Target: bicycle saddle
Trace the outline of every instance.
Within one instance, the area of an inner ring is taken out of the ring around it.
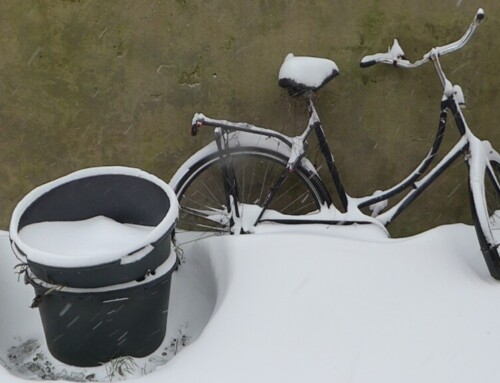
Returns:
[[[282,87],[287,89],[289,94],[294,97],[301,95],[309,91],[317,91],[329,81],[339,74],[338,66],[331,60],[323,58],[300,56],[295,56],[291,53],[286,56],[279,72],[279,80],[278,84]]]

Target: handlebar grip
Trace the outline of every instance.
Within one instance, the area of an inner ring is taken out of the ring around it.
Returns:
[[[479,23],[485,18],[485,14],[483,9],[481,8],[479,8],[476,14],[475,19],[476,22]]]
[[[360,61],[360,67],[363,68],[369,67],[374,65],[378,62],[375,60],[370,58],[369,60],[367,55],[366,57],[362,57],[364,58]]]
[[[190,132],[191,136],[196,136],[197,133],[199,128],[203,125],[205,117],[202,113],[195,113],[192,119],[191,129]]]

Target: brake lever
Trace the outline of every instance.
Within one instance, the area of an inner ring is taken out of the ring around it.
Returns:
[[[191,136],[196,136],[197,133],[199,128],[202,126],[203,126],[205,117],[204,115],[200,113],[196,113],[193,117],[192,121],[191,128],[190,132]]]

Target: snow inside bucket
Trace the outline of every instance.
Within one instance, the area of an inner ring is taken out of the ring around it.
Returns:
[[[81,170],[36,188],[20,201],[13,212],[9,232],[14,252],[25,261],[35,276],[48,283],[74,287],[100,287],[140,279],[163,263],[170,254],[172,233],[178,216],[178,206],[175,194],[167,184],[155,176],[138,169],[123,167],[99,167]]]

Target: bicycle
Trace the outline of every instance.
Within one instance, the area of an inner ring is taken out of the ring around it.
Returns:
[[[290,137],[276,131],[245,123],[214,119],[198,113],[193,116],[191,134],[195,135],[202,126],[214,127],[214,140],[187,160],[174,175],[170,182],[179,200],[181,212],[178,229],[235,234],[258,232],[260,226],[267,222],[286,224],[319,224],[336,225],[373,224],[383,229],[388,234],[386,226],[411,204],[418,196],[458,158],[463,156],[468,168],[470,206],[479,243],[490,273],[494,279],[500,280],[500,261],[498,250],[500,239],[500,156],[487,141],[480,141],[470,130],[461,109],[464,104],[463,89],[448,80],[440,64],[440,57],[462,48],[469,40],[484,17],[484,11],[479,9],[464,35],[459,40],[443,46],[433,48],[419,60],[410,63],[396,39],[387,52],[364,56],[360,63],[363,68],[379,63],[405,69],[417,68],[429,62],[433,63],[443,88],[437,133],[429,152],[417,167],[399,183],[385,190],[363,197],[352,197],[345,191],[313,101],[313,95],[339,73],[337,65],[329,59],[288,55],[280,68],[279,85],[287,89],[290,95],[303,97],[308,104],[309,118],[307,126],[300,136]],[[334,206],[331,196],[313,164],[306,157],[308,138],[314,132],[340,201],[341,209]],[[441,144],[450,112],[460,133],[460,140],[431,168]],[[389,208],[388,200],[407,191],[400,200]],[[372,213],[362,212],[368,208]]]

